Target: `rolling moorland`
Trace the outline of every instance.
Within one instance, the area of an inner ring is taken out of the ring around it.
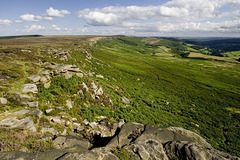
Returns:
[[[5,151],[23,150],[29,152],[44,151],[54,148],[52,140],[42,138],[54,136],[55,132],[78,135],[91,141],[94,135],[88,128],[79,129],[86,124],[93,124],[100,123],[99,119],[103,119],[107,123],[119,125],[121,121],[138,123],[169,127],[169,126],[182,127],[200,135],[215,148],[235,156],[240,156],[240,64],[240,51],[232,50],[223,50],[198,43],[191,43],[162,38],[113,36],[107,37],[75,36],[37,36],[31,37],[0,38],[0,95],[1,99],[0,116],[0,137],[1,141],[0,150]],[[22,120],[31,117],[35,125],[29,129],[39,133],[32,134],[24,132],[25,128],[17,127],[8,128],[5,122],[9,118],[17,117]],[[30,87],[35,89],[24,95],[24,84],[34,84]],[[124,151],[119,149],[113,153],[120,158]],[[27,114],[16,114],[17,111],[25,110]],[[105,135],[112,135],[111,132],[106,132]],[[47,128],[52,128],[52,130],[43,131]]]

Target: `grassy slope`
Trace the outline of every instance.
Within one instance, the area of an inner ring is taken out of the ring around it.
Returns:
[[[179,59],[172,57],[166,58],[166,54],[162,59],[160,52],[157,56],[151,56],[151,49],[147,49],[140,38],[130,38],[132,37],[119,40],[105,40],[101,41],[97,44],[97,48],[93,54],[98,60],[92,60],[92,71],[103,75],[110,80],[99,80],[105,88],[109,88],[109,92],[116,103],[119,102],[114,112],[109,110],[99,111],[92,111],[115,118],[123,118],[128,121],[132,121],[155,124],[162,126],[181,126],[198,132],[208,140],[213,146],[217,148],[239,156],[240,138],[239,127],[240,115],[233,111],[240,107],[239,102],[240,87],[239,64],[221,61],[197,58]],[[131,104],[127,106],[123,105],[119,101],[121,96],[125,96],[131,100]],[[115,85],[122,89],[121,93],[114,90]],[[100,66],[95,63],[105,61],[105,64]],[[114,82],[113,78],[118,80]]]
[[[160,126],[180,126],[198,132],[210,142],[215,147],[235,155],[240,156],[240,132],[239,124],[240,118],[239,110],[240,92],[240,71],[239,62],[229,59],[214,59],[205,55],[202,57],[191,56],[191,58],[183,59],[175,58],[169,53],[169,49],[163,46],[156,47],[146,46],[142,38],[129,37],[118,39],[110,39],[100,40],[93,48],[84,41],[92,37],[62,36],[54,37],[22,38],[4,40],[0,40],[3,49],[8,48],[13,49],[15,54],[1,54],[1,60],[5,63],[0,64],[1,71],[8,76],[13,78],[9,83],[1,82],[2,89],[6,89],[9,84],[14,91],[18,91],[19,87],[28,76],[36,74],[36,65],[31,61],[53,61],[59,63],[65,63],[76,64],[83,70],[93,72],[103,75],[105,79],[93,77],[86,77],[80,80],[86,83],[91,79],[99,82],[103,88],[104,92],[110,97],[115,105],[114,111],[111,107],[101,107],[101,104],[95,103],[90,107],[84,107],[82,100],[74,102],[80,106],[68,114],[76,114],[91,121],[97,116],[104,115],[115,119],[122,118],[128,121],[133,121],[142,123],[156,124]],[[49,47],[69,49],[72,59],[68,62],[64,62],[55,59],[44,49]],[[72,79],[61,81],[61,79],[52,84],[52,89],[59,88],[58,82],[66,84],[74,83],[73,88],[78,86],[73,77]],[[86,60],[86,54],[77,49],[79,44],[88,52],[92,54],[94,58],[90,60]],[[33,51],[30,53],[23,53],[17,54],[19,51],[15,48],[28,48]],[[120,99],[124,96],[131,100],[131,104],[125,104]],[[145,39],[145,42],[156,44],[160,41],[152,42],[156,39]],[[56,101],[59,105],[63,102]],[[48,89],[43,89],[48,93]],[[64,92],[58,95],[66,94]],[[39,100],[41,105],[41,96]]]

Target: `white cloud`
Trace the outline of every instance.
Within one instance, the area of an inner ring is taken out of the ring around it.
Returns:
[[[32,22],[36,21],[35,22],[40,20],[36,19],[36,16],[32,14],[23,14],[25,15],[21,15],[20,17],[22,20],[29,21],[34,21]]]
[[[200,21],[208,19],[220,18],[223,14],[218,10],[223,6],[228,4],[233,5],[240,5],[240,0],[210,0],[212,1],[206,0],[173,0],[159,6],[114,6],[106,7],[101,9],[97,8],[93,9],[86,9],[78,11],[78,17],[86,21],[89,25],[98,26],[102,26],[119,25],[127,21],[134,21],[155,20],[169,22],[175,21],[176,22],[181,22]]]
[[[37,21],[38,20],[42,20],[51,21],[54,19],[52,17],[42,16],[36,16]]]
[[[31,25],[29,28],[29,26],[25,26],[25,31],[28,32],[32,32],[39,31],[47,29],[46,28],[40,25],[36,25],[35,24]]]
[[[12,24],[13,22],[11,20],[7,19],[0,19],[0,25],[4,25],[8,26]]]
[[[51,6],[50,8],[46,10],[46,15],[49,17],[63,17],[68,14],[70,14],[70,12],[66,10],[61,10],[53,9]]]
[[[18,23],[22,23],[24,21],[20,20],[16,20],[13,22]]]
[[[48,29],[60,31],[62,29],[60,28],[56,25],[52,24],[54,25],[50,25],[52,26]]]

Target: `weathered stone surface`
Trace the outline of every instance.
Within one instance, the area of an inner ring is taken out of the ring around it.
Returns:
[[[103,80],[104,76],[100,75],[96,75],[97,78],[102,78]]]
[[[30,113],[30,114],[38,116],[40,119],[43,113],[41,110],[37,109],[36,109],[31,112]]]
[[[69,108],[67,109],[71,109],[73,107],[72,102],[71,100],[66,100],[66,106]]]
[[[7,99],[5,98],[0,97],[0,104],[3,105],[7,104]]]
[[[24,109],[17,111],[12,114],[16,115],[21,116],[29,112],[31,110],[27,109]]]
[[[81,126],[81,124],[74,122],[72,124],[73,129],[78,130],[76,131],[80,131],[84,130],[85,127],[83,126]]]
[[[38,93],[38,90],[36,85],[34,84],[29,83],[31,84],[23,84],[22,86],[22,90],[23,92],[27,92]]]
[[[19,122],[19,120],[15,117],[10,117],[12,118],[7,118],[2,120],[0,123],[1,126],[11,126]]]
[[[208,143],[201,137],[197,134],[191,131],[184,129],[180,127],[161,127],[150,125],[146,125],[145,130],[141,135],[136,141],[141,141],[147,139],[152,139],[157,141],[161,143],[165,143],[169,141],[176,141],[174,140],[182,141],[186,141],[193,142],[197,143],[206,147],[210,147],[212,146]]]
[[[44,134],[45,133],[50,133],[54,135],[57,135],[58,133],[58,131],[53,128],[42,128],[40,132]]]
[[[41,78],[42,77],[38,75],[34,75],[30,77],[27,78],[33,81],[31,82],[37,83],[35,82],[39,82]]]
[[[83,78],[84,74],[83,76],[83,73],[76,73],[76,77],[77,75],[78,77]]]
[[[143,130],[144,130],[144,125],[142,124],[130,122],[126,123],[125,123],[122,127],[118,135],[113,138],[106,146],[107,148],[112,149],[118,147],[122,147],[122,146],[130,143],[132,139],[133,138],[129,138],[129,137],[134,131],[138,129]]]
[[[51,81],[50,81],[46,83],[44,83],[44,88],[49,88],[51,85]]]
[[[40,82],[43,83],[47,83],[48,81],[48,79],[44,77],[41,77]]]
[[[47,70],[45,70],[40,73],[43,75],[49,75],[49,71]]]
[[[182,159],[191,160],[191,159],[198,160],[211,160],[209,159],[216,160],[240,160],[240,158],[232,156],[226,153],[221,152],[211,148],[207,148],[192,142],[184,141],[171,141],[169,142],[168,142],[164,145],[165,151],[169,159],[174,159],[178,160]]]
[[[33,119],[31,117],[27,117],[23,119],[20,120],[15,117],[11,117],[13,118],[8,118],[1,121],[0,124],[2,126],[7,126],[11,128],[15,128],[28,129],[35,131],[36,129],[34,125]]]
[[[81,88],[84,94],[88,91],[89,91],[89,89],[85,83],[83,81],[82,86]]]
[[[51,122],[55,123],[62,124],[62,122],[60,118],[53,117],[49,120],[51,120]]]
[[[130,100],[125,97],[122,97],[122,101],[125,103],[130,103]]]
[[[87,149],[92,146],[91,145],[88,141],[87,141],[79,137],[73,135],[61,136],[63,135],[59,136],[54,140],[54,146],[58,149],[63,149],[69,147],[71,147],[75,145],[79,145],[86,149]]]
[[[25,118],[20,120],[16,123],[9,127],[13,128],[17,128],[28,129],[34,126],[34,123],[32,117],[27,117]]]
[[[146,139],[146,140],[135,142],[137,143],[129,144],[131,145],[124,147],[135,157],[139,157],[141,159],[146,160],[151,159],[168,160],[168,159],[167,155],[166,155],[162,144],[157,141],[149,139]]]
[[[74,75],[71,73],[67,72],[63,74],[63,77],[66,79],[68,79],[72,77]]]
[[[38,101],[33,101],[35,102],[27,102],[28,107],[34,108],[38,107],[38,103],[39,105]]]
[[[101,87],[96,91],[96,95],[103,95],[103,91]]]
[[[53,109],[51,108],[44,111],[47,113],[47,114],[53,111]]]

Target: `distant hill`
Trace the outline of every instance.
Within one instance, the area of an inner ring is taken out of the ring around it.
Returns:
[[[0,39],[12,39],[24,37],[40,37],[43,35],[21,35],[19,36],[0,36]]]
[[[222,37],[224,38],[216,37],[210,37],[208,38],[167,38],[170,40],[184,41],[184,42],[197,45],[204,46],[213,49],[221,50],[222,52],[239,51],[240,49],[240,38],[230,38]]]

